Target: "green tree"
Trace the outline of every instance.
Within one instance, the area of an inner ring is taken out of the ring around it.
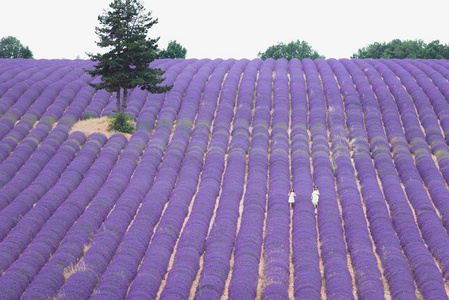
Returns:
[[[158,39],[147,38],[147,32],[159,20],[151,18],[151,12],[146,12],[142,3],[137,0],[114,0],[98,19],[102,27],[94,28],[100,41],[96,44],[103,48],[109,48],[109,51],[103,54],[88,54],[91,60],[97,62],[93,70],[84,70],[92,76],[101,76],[101,82],[89,84],[96,89],[105,89],[109,92],[116,92],[116,115],[123,114],[127,106],[128,90],[139,87],[152,93],[161,93],[169,91],[172,87],[159,85],[165,80],[162,76],[165,72],[158,68],[150,68],[149,64],[159,57],[157,46]],[[126,120],[121,115],[117,120]],[[120,96],[123,90],[123,98]]]
[[[436,40],[426,45],[426,46],[424,50],[424,57],[422,58],[429,59],[449,59],[449,45],[440,44],[440,40]]]
[[[173,58],[171,59],[180,58],[186,58],[186,56],[187,50],[175,40],[176,41],[170,41],[168,44],[167,49],[162,50],[160,54],[162,59],[163,58]]]
[[[297,41],[293,41],[287,44],[280,42],[278,44],[268,47],[266,51],[262,53],[260,51],[257,56],[262,59],[272,58],[275,59],[284,58],[290,60],[293,58],[297,58],[301,60],[307,58],[313,59],[322,58],[326,57],[322,56],[310,46],[307,42],[298,40]]]
[[[395,39],[387,43],[380,43],[376,42],[358,50],[358,51],[351,56],[351,58],[363,58],[361,59],[369,58],[378,59],[383,58],[390,59],[394,58],[403,59],[449,59],[449,46],[440,44],[438,40],[432,42],[426,45],[421,39],[415,40],[408,40],[402,41],[398,39]]]
[[[5,37],[0,40],[0,58],[23,58],[27,59],[29,58],[33,58],[33,54],[31,50],[30,50],[28,46],[23,46],[20,41],[16,38],[11,36],[7,36],[9,37]]]

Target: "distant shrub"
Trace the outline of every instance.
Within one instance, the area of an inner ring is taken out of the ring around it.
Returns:
[[[111,131],[116,131],[124,133],[128,133],[132,134],[135,130],[135,126],[131,123],[129,121],[134,118],[132,118],[132,116],[125,115],[121,113],[116,114],[118,115],[111,116],[112,120],[108,128]]]
[[[84,114],[81,118],[83,120],[92,119],[97,117],[92,113],[88,113]]]

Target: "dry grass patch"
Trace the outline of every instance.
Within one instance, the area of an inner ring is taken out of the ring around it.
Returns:
[[[66,282],[70,277],[72,275],[76,272],[83,272],[87,270],[86,266],[83,259],[81,259],[78,264],[74,265],[76,266],[71,265],[65,268],[64,267],[63,275]]]
[[[69,134],[76,131],[79,131],[83,133],[88,137],[92,134],[97,132],[102,133],[109,138],[113,135],[121,132],[111,131],[108,130],[108,126],[112,119],[105,116],[100,118],[94,118],[83,120],[81,120],[74,124]],[[125,133],[121,133],[129,140],[132,135]]]

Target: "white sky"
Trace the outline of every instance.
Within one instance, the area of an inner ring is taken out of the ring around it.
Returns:
[[[449,43],[447,10],[449,6],[449,0],[408,1],[400,0],[380,0],[376,1],[354,0],[311,0],[307,1],[279,0],[274,1],[258,0],[161,0],[157,1],[143,0],[144,6],[160,21],[149,30],[148,35],[153,38],[160,37],[159,48],[166,48],[169,40],[175,40],[187,49],[187,58],[256,58],[258,53],[279,42],[287,43],[291,41],[304,40],[326,58],[348,58],[359,49],[375,42],[388,42],[396,38],[403,40],[410,39],[421,39],[428,43],[436,39],[445,44]],[[31,49],[36,59],[73,59],[77,58],[88,59],[86,52],[96,53],[105,51],[96,46],[95,26],[99,26],[98,17],[113,0],[0,0],[0,37],[14,36]]]

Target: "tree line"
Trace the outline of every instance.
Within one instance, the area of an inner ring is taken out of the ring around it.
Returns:
[[[137,87],[152,93],[163,93],[169,91],[173,86],[162,85],[164,79],[164,71],[158,68],[149,68],[150,63],[156,59],[163,58],[185,58],[187,50],[175,41],[170,41],[166,49],[159,50],[157,43],[160,38],[151,38],[147,35],[149,28],[158,23],[158,19],[151,16],[151,12],[146,12],[142,2],[138,0],[113,0],[103,14],[98,16],[98,20],[101,26],[94,27],[99,41],[95,42],[99,47],[109,49],[108,52],[95,54],[87,53],[91,60],[95,62],[94,69],[84,70],[94,77],[100,77],[101,81],[97,83],[88,83],[97,90],[104,89],[116,95],[116,110],[109,130],[133,133],[134,129],[128,122],[125,112],[127,105],[128,91]],[[351,58],[404,58],[449,59],[449,45],[442,44],[437,40],[427,44],[420,40],[413,41],[409,40],[403,41],[396,39],[387,43],[374,43],[358,50]],[[296,40],[286,44],[282,42],[271,46],[266,51],[257,53],[260,59],[274,58],[273,59],[285,58],[289,60],[293,58],[303,59],[308,58],[313,59],[324,58],[305,41]],[[9,36],[0,40],[0,58],[34,58],[29,46],[23,46],[17,38]]]
[[[435,40],[427,44],[421,39],[413,40],[405,40],[395,39],[389,42],[375,42],[357,50],[350,58],[359,58],[364,59],[368,58],[377,59],[383,58],[388,59],[449,59],[449,44],[442,44],[439,40]],[[288,43],[280,42],[267,48],[264,52],[259,52],[257,57],[263,59],[272,58],[274,59],[285,58],[290,61],[293,57],[301,60],[307,58],[313,59],[322,58],[327,58],[320,54],[309,45],[306,41],[296,40]],[[33,58],[33,54],[29,47],[22,45],[18,39],[11,36],[0,39],[0,58]],[[158,58],[186,58],[187,49],[175,40],[170,40],[166,49],[155,48]]]
[[[24,46],[16,37],[11,36],[7,36],[0,39],[0,58],[21,58],[25,59],[34,58],[32,52],[28,46]],[[161,58],[185,58],[186,56],[187,50],[175,40],[171,41],[170,40],[166,49],[158,49],[160,59]]]
[[[441,44],[438,39],[427,44],[422,39],[414,40],[406,40],[402,41],[398,39],[391,40],[393,41],[380,43],[376,42],[360,49],[350,57],[364,59],[369,58],[378,59],[382,58],[391,59],[395,58],[400,59],[449,59],[449,44]],[[289,60],[293,58],[303,59],[308,58],[312,59],[321,58],[325,58],[325,56],[321,55],[306,42],[298,40],[286,44],[282,42],[268,47],[266,51],[258,53],[258,57],[262,59],[272,58],[274,59],[285,58]]]

